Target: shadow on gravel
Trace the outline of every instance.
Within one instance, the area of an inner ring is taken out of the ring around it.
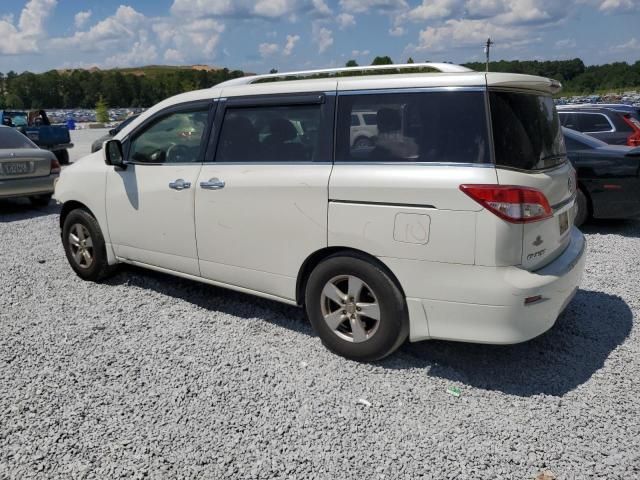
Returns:
[[[150,289],[161,294],[185,301],[207,310],[220,312],[246,319],[257,319],[269,322],[296,332],[315,337],[311,324],[306,320],[302,309],[297,307],[243,293],[177,277],[146,269],[128,265],[122,265],[120,273],[104,282],[109,285],[125,285],[136,286],[143,289]]]
[[[399,352],[397,358],[392,357],[379,363],[386,368],[425,368],[430,375],[488,390],[495,390],[514,395],[527,396],[542,394],[561,396],[589,380],[592,375],[603,366],[610,353],[626,339],[632,329],[633,315],[626,302],[619,297],[595,291],[579,290],[575,298],[550,331],[537,338],[521,344],[506,346],[482,345],[440,341],[429,341],[405,345]]]
[[[582,232],[586,234],[592,234],[611,235],[609,234],[620,235],[632,238],[640,238],[640,219],[636,219],[632,220],[592,220],[581,227]]]
[[[12,199],[10,200],[0,200],[0,223],[7,223],[17,221],[26,220],[49,215],[56,215],[60,213],[61,206],[52,201],[47,207],[34,207],[27,199]]]

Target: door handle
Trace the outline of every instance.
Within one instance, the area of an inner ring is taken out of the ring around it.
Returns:
[[[217,178],[212,178],[208,181],[206,181],[200,182],[200,187],[204,189],[211,190],[216,190],[221,189],[225,187],[225,182],[220,180]]]
[[[182,180],[181,178],[169,183],[169,188],[180,191],[181,190],[187,189],[191,188],[191,182],[186,182],[183,178]]]

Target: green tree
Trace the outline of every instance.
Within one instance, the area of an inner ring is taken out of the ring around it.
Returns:
[[[109,120],[108,110],[108,106],[102,95],[101,95],[95,107],[96,113],[96,120],[101,123],[107,123]]]
[[[345,67],[357,67],[359,66],[355,59],[351,59],[346,62]]]
[[[410,57],[408,58],[406,63],[408,64],[412,64],[415,63],[412,57]]]
[[[390,57],[388,56],[376,56],[373,61],[371,65],[391,65],[394,63]]]

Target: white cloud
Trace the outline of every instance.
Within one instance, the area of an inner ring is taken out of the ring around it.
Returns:
[[[216,49],[220,41],[221,35],[225,30],[225,25],[213,19],[199,19],[188,21],[182,21],[170,19],[153,24],[152,28],[163,46],[170,46],[180,52],[183,58],[191,56],[195,53],[204,55],[211,58],[215,56]]]
[[[283,55],[286,56],[290,56],[296,44],[300,39],[300,35],[287,35],[286,39],[287,39],[285,47],[283,49]]]
[[[327,17],[333,15],[333,12],[330,7],[326,4],[324,0],[312,0],[313,11],[315,15],[323,17]]]
[[[611,50],[617,51],[621,51],[626,52],[632,50],[632,51],[636,51],[636,50],[640,51],[640,42],[637,38],[633,37],[628,42],[618,45],[612,47]]]
[[[388,31],[391,36],[402,36],[406,34],[406,29],[401,26],[397,26],[388,30]]]
[[[227,16],[232,17],[250,17],[277,18],[294,14],[303,7],[298,0],[181,0],[174,0],[170,11],[176,16],[192,18],[213,17]]]
[[[370,55],[370,50],[361,50],[363,51],[357,50],[352,50],[351,55],[353,57],[357,57],[366,56]]]
[[[181,64],[185,62],[185,58],[184,53],[176,49],[170,48],[165,51],[164,56],[164,60],[168,62],[177,64]]]
[[[145,16],[138,12],[130,6],[121,5],[117,10],[114,15],[106,18],[96,24],[87,31],[77,31],[70,37],[55,38],[51,40],[51,45],[55,48],[77,48],[86,52],[112,50],[118,47],[122,48],[127,46],[136,41],[139,32],[146,20]]]
[[[40,40],[46,37],[46,33],[44,25],[46,20],[50,15],[57,4],[57,0],[30,0],[21,11],[17,26],[14,23],[14,19],[13,15],[4,15],[0,21],[0,38],[4,39],[0,44],[0,55],[17,55],[27,53],[36,53],[40,51]]]
[[[571,38],[566,38],[568,39],[562,39],[558,41],[555,43],[555,47],[559,49],[568,49],[575,48],[577,44],[575,39]]]
[[[350,12],[360,13],[376,11],[391,11],[409,8],[405,0],[340,0],[339,3],[343,10]]]
[[[337,15],[336,20],[340,29],[345,29],[349,27],[354,26],[356,25],[355,18],[353,15],[344,12]]]
[[[422,4],[400,16],[400,20],[405,19],[416,22],[424,22],[429,20],[438,19],[449,18],[462,6],[463,2],[460,0],[423,0]]]
[[[633,11],[640,12],[640,2],[637,0],[601,0],[601,4],[599,6],[599,10],[608,13],[616,13],[629,12]]]
[[[259,49],[260,55],[264,58],[269,57],[274,55],[279,51],[279,47],[277,44],[273,43],[261,43],[259,46],[258,51]]]
[[[333,36],[333,32],[325,27],[321,27],[314,23],[312,30],[313,41],[317,44],[319,53],[324,53],[334,42]]]
[[[84,26],[88,21],[92,15],[92,11],[90,10],[86,10],[88,11],[81,11],[76,14],[74,18],[74,24],[76,28],[80,28]]]
[[[467,47],[475,47],[480,48],[488,36],[501,42],[502,47],[507,47],[523,40],[527,41],[528,29],[500,26],[486,20],[458,20],[452,19],[446,21],[442,26],[434,27],[429,27],[419,32],[419,43],[415,50],[444,51],[452,48]]]

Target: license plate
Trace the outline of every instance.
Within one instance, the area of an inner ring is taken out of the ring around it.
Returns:
[[[34,162],[8,162],[2,164],[2,169],[5,175],[19,175],[32,173],[34,169]]]
[[[568,230],[569,226],[569,221],[568,212],[564,212],[559,215],[559,219],[560,235],[562,235]]]

